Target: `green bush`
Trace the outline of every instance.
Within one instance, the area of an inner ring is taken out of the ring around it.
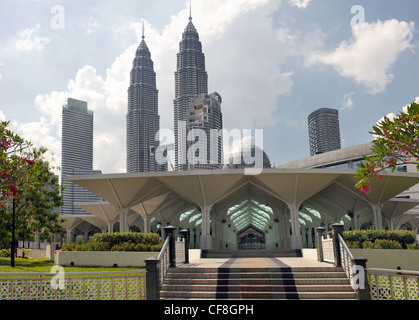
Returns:
[[[344,240],[351,243],[358,242],[360,243],[360,247],[364,247],[363,244],[364,242],[369,241],[373,243],[377,240],[385,240],[398,242],[402,247],[404,249],[406,249],[408,244],[415,244],[416,240],[414,231],[402,230],[395,230],[391,231],[387,230],[354,230],[352,231],[344,231],[343,236]],[[369,247],[369,244],[365,245]]]
[[[419,250],[419,244],[407,244],[407,249],[410,250]]]
[[[1,249],[0,252],[0,257],[11,257],[11,249]]]
[[[63,251],[160,251],[162,246],[159,234],[147,233],[126,232],[128,233],[96,233],[89,242],[82,244],[75,243],[63,244],[61,250]]]
[[[400,242],[392,240],[386,240],[376,239],[374,243],[374,248],[377,249],[403,249],[402,244],[401,246]]]
[[[374,247],[374,243],[370,241],[364,241],[362,244],[362,248],[365,249],[373,249]]]
[[[357,249],[362,248],[361,243],[358,241],[349,242],[351,241],[345,241],[348,247],[348,248],[353,249]]]

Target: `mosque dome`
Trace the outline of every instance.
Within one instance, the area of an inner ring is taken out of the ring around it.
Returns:
[[[260,147],[255,145],[249,138],[244,138],[232,144],[231,150],[229,154],[229,162],[222,169],[233,169],[261,167],[266,168],[271,168],[271,163],[269,158],[267,154]]]

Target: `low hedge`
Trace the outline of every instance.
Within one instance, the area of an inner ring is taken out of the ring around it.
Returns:
[[[350,248],[364,248],[364,244],[365,242],[365,247],[369,247],[377,245],[377,247],[384,247],[388,246],[394,249],[400,245],[402,247],[399,249],[406,249],[410,246],[416,244],[416,237],[414,231],[402,230],[395,230],[391,231],[387,230],[354,230],[350,231],[344,231],[343,234],[344,241],[345,240]],[[385,242],[381,241],[385,239]]]
[[[128,232],[126,233],[98,233],[94,235],[90,241],[84,244],[69,243],[62,245],[62,251],[160,251],[163,245],[160,240],[160,236],[158,234],[150,233],[144,233]]]

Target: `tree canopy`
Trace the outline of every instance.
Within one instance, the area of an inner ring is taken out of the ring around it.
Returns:
[[[413,102],[397,115],[393,118],[386,116],[376,125],[371,133],[375,136],[372,146],[373,156],[364,156],[364,161],[358,164],[358,168],[356,178],[359,179],[356,185],[362,192],[367,193],[371,190],[371,186],[373,179],[381,179],[380,173],[384,170],[391,170],[393,173],[399,165],[415,164],[419,171],[419,104]]]
[[[58,208],[62,205],[62,188],[59,184],[58,178],[52,171],[53,169],[48,162],[43,159],[43,156],[47,150],[42,147],[38,149],[34,148],[31,143],[26,141],[22,138],[8,129],[9,122],[0,122],[0,246],[8,246],[11,240],[12,220],[12,207],[14,202],[15,209],[17,233],[18,232],[28,235],[38,232],[41,234],[48,234],[63,231],[60,225]]]

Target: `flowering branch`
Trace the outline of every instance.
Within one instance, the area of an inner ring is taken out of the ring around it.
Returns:
[[[398,166],[409,164],[415,164],[419,171],[419,104],[413,103],[407,107],[406,112],[402,112],[391,120],[387,116],[375,126],[373,126],[373,132],[369,132],[375,136],[372,150],[374,154],[372,157],[364,156],[364,161],[358,165],[359,169],[357,171],[356,178],[360,180],[356,185],[362,192],[367,193],[371,190],[371,186],[373,179],[381,179],[382,177],[379,173],[385,170],[391,170],[393,173]]]

